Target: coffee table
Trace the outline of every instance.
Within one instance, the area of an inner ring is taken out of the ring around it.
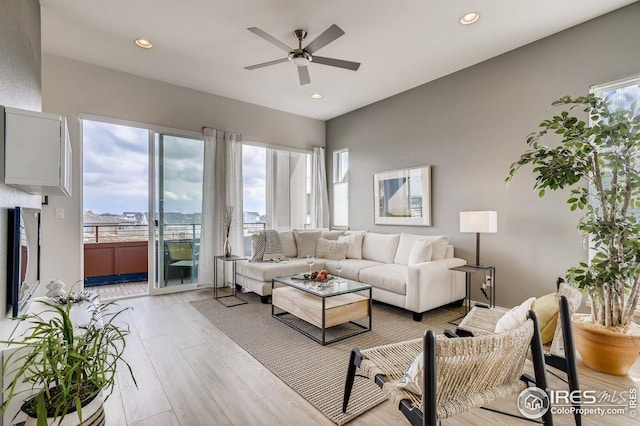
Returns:
[[[275,318],[324,346],[371,330],[372,324],[372,286],[345,279],[338,281],[334,279],[327,282],[325,287],[321,287],[313,281],[293,279],[293,275],[272,278],[272,317]],[[327,329],[336,327],[335,337],[327,339]],[[368,317],[368,321],[358,321]],[[317,327],[320,332],[315,332]],[[304,324],[301,320],[309,324]]]

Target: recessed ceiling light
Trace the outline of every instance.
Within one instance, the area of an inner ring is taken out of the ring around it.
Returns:
[[[459,22],[464,25],[469,25],[475,23],[479,18],[479,14],[476,12],[465,13],[460,19]]]
[[[145,49],[149,49],[153,47],[153,43],[148,40],[142,38],[138,38],[134,40],[134,43],[138,46]]]
[[[323,97],[322,94],[318,93],[315,93],[310,96],[314,99],[321,99]]]

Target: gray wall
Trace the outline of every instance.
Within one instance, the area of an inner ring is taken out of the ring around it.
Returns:
[[[0,105],[37,111],[41,110],[41,103],[40,82],[41,78],[40,59],[40,6],[38,0],[22,0],[18,1],[0,1]],[[40,197],[31,195],[0,183],[0,323],[4,324],[8,323],[5,319],[6,294],[7,238],[7,208],[16,206],[39,207],[40,203]]]
[[[567,268],[587,259],[587,253],[575,228],[579,215],[568,211],[565,193],[551,193],[541,200],[532,190],[534,179],[530,169],[523,169],[507,189],[504,182],[510,166],[526,149],[525,139],[549,113],[549,104],[562,95],[585,95],[592,85],[640,72],[640,3],[632,5],[500,56],[329,121],[327,125],[327,176],[331,176],[331,152],[348,146],[350,163],[350,189],[349,212],[350,228],[379,232],[401,232],[449,235],[456,249],[456,256],[475,263],[475,235],[459,233],[459,212],[467,210],[498,210],[498,233],[481,235],[481,262],[497,267],[497,304],[504,306],[514,306],[530,296],[540,296],[555,289],[555,277],[564,275]],[[433,227],[378,226],[373,223],[372,177],[375,172],[428,164],[433,165]],[[474,284],[473,300],[484,301],[483,297]]]
[[[68,118],[70,136],[73,152],[73,172],[72,197],[49,197],[49,205],[43,214],[43,228],[48,231],[43,237],[43,245],[47,248],[43,256],[42,275],[47,279],[60,278],[69,285],[82,278],[82,149],[80,141],[79,114],[87,114],[148,124],[201,133],[203,126],[239,132],[248,140],[278,145],[307,149],[325,144],[325,122],[287,113],[140,77],[44,53],[42,67],[43,107],[44,111],[61,114]],[[66,211],[63,219],[55,219],[55,208],[62,208]]]

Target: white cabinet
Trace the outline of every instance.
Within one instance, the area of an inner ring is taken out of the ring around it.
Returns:
[[[15,109],[6,107],[0,119],[4,121],[2,128],[4,140],[4,183],[34,194],[71,196],[71,149],[66,122],[66,118],[58,115]]]

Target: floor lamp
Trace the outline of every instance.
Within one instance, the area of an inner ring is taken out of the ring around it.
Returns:
[[[460,232],[472,232],[476,233],[476,266],[480,266],[480,233],[497,233],[497,211],[466,211],[464,212],[460,212]]]

